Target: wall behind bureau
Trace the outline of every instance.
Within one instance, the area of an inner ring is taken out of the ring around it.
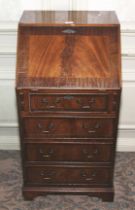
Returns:
[[[18,21],[23,10],[26,9],[72,9],[107,10],[116,10],[118,15],[121,22],[122,57],[122,81],[123,89],[122,94],[121,109],[119,129],[118,143],[117,148],[120,151],[135,151],[135,13],[132,11],[135,5],[134,1],[130,0],[117,1],[115,0],[103,0],[101,5],[98,0],[93,1],[85,0],[72,0],[74,1],[60,0],[56,1],[52,0],[47,1],[43,0],[28,0],[30,1],[22,0],[0,0],[0,149],[19,149],[19,142],[18,127],[16,107],[15,88],[15,76],[16,54],[17,26]]]

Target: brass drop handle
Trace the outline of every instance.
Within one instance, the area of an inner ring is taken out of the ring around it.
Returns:
[[[44,99],[41,99],[41,103],[45,103],[43,104],[48,105],[48,100],[46,98],[42,98]],[[46,108],[54,109],[56,107],[53,105],[51,105]]]
[[[77,99],[77,103],[81,106],[81,108],[85,109],[89,109],[92,108],[88,105],[83,105],[83,101],[82,103],[81,99]]]
[[[51,156],[54,152],[54,150],[52,149],[49,150],[47,154],[45,154],[43,150],[40,148],[39,152],[42,156],[44,158],[50,158]]]
[[[95,133],[96,133],[96,130],[88,130],[88,133],[92,133],[90,134]]]
[[[54,126],[54,124],[52,123],[49,124],[48,129],[49,130],[44,130],[42,125],[41,125],[39,122],[37,126],[41,131],[42,133],[46,133],[47,134],[51,132],[51,130]]]
[[[91,159],[95,157],[99,152],[100,151],[96,148],[93,152],[92,154],[88,154],[90,153],[86,150],[88,149],[83,149],[83,154],[85,154],[88,159]]]
[[[87,173],[83,172],[81,172],[81,176],[86,180],[84,181],[94,181],[96,176],[96,174],[97,173],[93,172],[90,177],[88,177],[89,175]]]
[[[41,176],[43,180],[49,180],[47,181],[52,180],[53,177],[56,173],[56,171],[55,171],[45,170],[47,171],[43,171],[40,173],[40,177]]]
[[[50,156],[50,155],[45,154],[47,155],[43,154],[42,157],[47,158],[51,157]]]
[[[41,103],[45,103],[44,104],[49,106],[47,106],[48,109],[52,109],[56,108],[57,104],[61,102],[61,98],[59,97],[58,96],[54,102],[54,105],[48,105],[48,103],[49,103],[47,99],[45,98],[41,99]]]
[[[52,105],[48,107],[51,109],[54,109],[56,107]]]
[[[43,177],[43,180],[51,180],[53,178],[49,177]]]
[[[94,181],[94,178],[87,178],[84,180],[89,181]]]
[[[40,172],[42,173],[39,175],[41,175],[43,180],[51,180],[52,178],[53,177],[49,177],[46,173],[45,175],[44,172]],[[44,176],[47,175],[46,177]]]
[[[87,132],[91,134],[96,133],[96,130],[94,129],[88,130],[89,128],[90,127],[84,124],[81,126],[85,129],[87,129]]]
[[[77,103],[82,107],[80,108],[87,109],[91,109],[91,106],[94,102],[95,104],[96,99],[95,101],[95,98],[92,97],[88,102],[89,105],[83,105],[83,101],[82,103],[81,99],[77,99]]]
[[[100,124],[98,123],[97,122],[93,129],[88,130],[90,129],[88,128],[91,127],[85,124],[82,125],[82,126],[85,130],[86,128],[88,133],[93,134],[97,132],[98,131],[96,130],[100,128]]]
[[[88,105],[86,105],[81,107],[84,109],[90,109],[92,107]]]

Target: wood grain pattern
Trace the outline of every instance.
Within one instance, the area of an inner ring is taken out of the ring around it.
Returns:
[[[68,118],[66,117],[49,118],[47,117],[43,118],[39,117],[35,118],[36,117],[30,118],[25,118],[23,119],[24,133],[24,137],[27,138],[46,138],[44,137],[50,138],[54,138],[52,137],[59,138],[84,138],[86,137],[91,138],[95,137],[96,138],[114,138],[115,119],[90,118],[86,118],[80,117],[79,116],[75,118],[73,117]]]
[[[81,111],[81,110],[85,112],[107,112],[109,108],[109,95],[105,94],[102,94],[102,93],[98,95],[92,94],[92,93],[88,95],[80,95],[68,94],[63,95],[61,94],[55,95],[39,93],[37,94],[31,93],[29,96],[30,111],[35,113],[38,112],[43,112],[54,111],[54,110],[59,112],[64,111]]]
[[[67,165],[49,165],[51,166],[45,165],[36,165],[32,166],[27,166],[27,171],[25,175],[26,177],[27,183],[32,185],[32,184],[40,186],[48,186],[46,185],[55,186],[60,186],[64,185],[69,186],[84,186],[88,187],[89,186],[110,185],[112,176],[112,171],[111,167],[100,167],[84,166],[71,165],[73,166]]]
[[[52,161],[57,162],[61,161],[64,162],[74,162],[72,161],[79,162],[83,162],[87,163],[96,162],[101,162],[99,163],[105,162],[107,163],[112,161],[113,156],[112,151],[112,142],[104,143],[103,142],[99,143],[86,143],[81,143],[54,143],[44,143],[46,144],[40,143],[33,143],[25,144],[25,160],[28,161],[38,161],[51,163]]]
[[[17,73],[17,86],[24,87],[52,87],[57,88],[61,87],[66,88],[81,88],[79,87],[96,89],[103,88],[116,88],[120,88],[120,83],[121,79],[120,77],[119,60],[118,35],[118,27],[114,28],[109,27],[107,28],[91,28],[79,27],[81,28],[71,27],[77,32],[74,34],[64,34],[63,32],[66,28],[55,28],[57,27],[49,28],[38,28],[38,31],[35,27],[31,29],[27,28],[24,31],[23,26],[20,30],[20,40],[19,44],[20,52],[20,57],[18,54]]]
[[[74,194],[85,194],[102,198],[105,201],[114,201],[113,177],[118,127],[121,87],[121,63],[120,40],[120,26],[115,13],[107,11],[97,11],[93,12],[81,11],[25,11],[20,21],[18,31],[18,50],[17,57],[16,86],[17,102],[19,121],[23,175],[23,194],[25,199],[32,199],[39,195],[45,195],[49,193]]]
[[[113,26],[119,24],[117,17],[114,11],[24,11],[24,12],[21,18],[20,23],[21,25],[30,26],[41,26],[52,25],[50,26],[56,25],[54,26],[60,25],[64,25],[62,24],[69,25],[84,25],[89,26],[93,25],[100,26],[98,25],[106,26],[110,25]]]
[[[75,35],[62,36],[56,35],[58,36],[37,36],[31,35],[29,42],[30,47],[29,50],[29,57],[28,76],[36,78],[47,78],[47,79],[55,77],[57,80],[59,77],[62,79],[66,78],[70,80],[78,78],[92,78],[97,76],[97,78],[107,78],[112,76],[112,73],[110,63],[110,59],[106,59],[109,52],[108,45],[108,41],[107,37],[103,36],[97,37],[99,36],[73,36]],[[84,51],[83,49],[87,49]],[[87,66],[85,65],[87,62]]]

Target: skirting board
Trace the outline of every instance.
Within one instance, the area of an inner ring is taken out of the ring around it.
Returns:
[[[20,145],[18,136],[0,136],[0,150],[20,150]],[[130,152],[135,152],[135,139],[133,138],[118,138],[117,151]]]
[[[20,145],[18,136],[0,136],[0,150],[20,150]]]

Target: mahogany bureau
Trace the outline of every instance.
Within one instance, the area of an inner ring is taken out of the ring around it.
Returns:
[[[114,194],[113,179],[119,110],[121,86],[120,26],[115,13],[107,11],[106,12],[68,11],[25,11],[20,21],[18,31],[18,43],[17,64],[16,87],[20,133],[24,185],[23,186],[23,194],[25,199],[32,199],[39,195],[45,195],[49,193],[68,194],[85,194],[102,198],[105,201],[113,201]]]

